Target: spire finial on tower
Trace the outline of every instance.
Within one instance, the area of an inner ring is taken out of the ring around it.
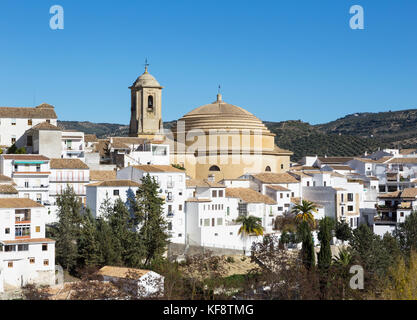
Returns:
[[[148,68],[149,64],[147,60],[147,58],[145,58],[145,65],[144,63],[145,69],[145,73],[149,72],[148,71]]]
[[[217,98],[217,102],[221,102],[222,100],[221,90],[221,86],[219,84],[218,87],[218,91]]]

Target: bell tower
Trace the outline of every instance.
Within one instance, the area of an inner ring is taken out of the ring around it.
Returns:
[[[137,78],[137,79],[129,89],[131,90],[131,118],[130,122],[129,135],[142,138],[149,139],[161,140],[163,136],[161,101],[161,95],[163,87],[158,82],[152,75],[148,73],[148,64],[145,62],[145,70],[143,74]]]

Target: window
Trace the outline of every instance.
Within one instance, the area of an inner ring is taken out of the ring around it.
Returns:
[[[212,197],[217,197],[217,190],[212,190]]]
[[[348,193],[347,195],[348,201],[353,201],[353,193]]]
[[[307,181],[307,187],[310,186],[310,183],[311,182]]]
[[[28,125],[31,126],[32,126],[32,119],[28,119]]]
[[[233,235],[233,232],[230,232],[229,235]]]
[[[45,266],[49,266],[49,261],[50,260],[46,259],[43,261],[43,265]]]
[[[217,218],[217,225],[223,225],[223,219],[221,218]]]
[[[181,211],[182,211],[182,204],[179,204],[178,210]]]
[[[12,119],[11,120],[11,125],[16,125],[16,119],[14,118]]]
[[[48,249],[48,244],[42,244],[42,251],[47,251]]]
[[[202,226],[203,222],[202,218],[201,220],[200,218],[200,226]]]
[[[171,231],[172,231],[172,222],[168,222],[168,230]]]
[[[179,232],[178,237],[182,237],[182,234],[180,233]]]
[[[50,124],[50,119],[47,119],[46,122]]]
[[[30,264],[34,264],[35,262],[35,258],[29,258],[29,262]]]
[[[36,226],[35,229],[36,232],[40,232],[40,226]]]
[[[119,191],[120,190],[116,189],[114,190],[113,191],[113,195],[115,196],[119,196]]]
[[[290,194],[288,192],[287,194],[287,198],[289,198]]]
[[[8,268],[13,268],[13,263],[14,262],[10,261],[8,263]]]
[[[400,217],[404,217],[404,212],[400,212]]]
[[[266,172],[271,172],[271,170],[270,166],[267,166],[265,169]]]
[[[167,195],[167,200],[172,200],[172,192],[168,192]]]
[[[42,165],[38,164],[36,166],[36,172],[40,172],[41,170],[41,166]]]
[[[218,233],[215,233],[214,236],[218,236]]]
[[[10,228],[5,228],[5,234],[10,234]]]
[[[15,236],[18,237],[23,237],[30,236],[30,226],[28,225],[19,225],[21,226],[16,226],[15,231]]]
[[[223,197],[223,190],[219,190],[218,193],[218,197]]]
[[[283,207],[278,207],[278,211],[282,211],[283,209]]]
[[[351,212],[353,211],[353,206],[349,205],[348,207],[348,211]]]
[[[283,193],[280,193],[280,197],[282,200],[283,196]]]
[[[209,226],[210,224],[210,219],[206,218],[208,219],[204,219],[204,226]]]
[[[4,248],[6,249],[3,251],[8,252],[16,251],[16,245],[6,245]]]
[[[37,195],[36,193],[36,203],[37,201],[40,205],[42,201],[42,194],[38,193]]]
[[[13,145],[16,141],[16,136],[14,135],[13,134],[11,138],[11,142]]]
[[[32,140],[32,136],[27,136],[27,143],[26,141],[27,146],[32,146],[33,144]]]
[[[19,244],[18,247],[18,251],[28,251],[29,249],[28,247],[30,246],[27,244]]]
[[[218,166],[214,165],[210,167],[209,170],[210,171],[220,171],[220,168]]]
[[[172,205],[168,205],[168,213],[172,213]]]
[[[215,218],[212,218],[212,227],[216,226],[215,225]]]
[[[284,169],[284,166],[285,165],[281,164],[281,169]]]
[[[291,192],[291,197],[294,197],[294,192]]]
[[[324,181],[324,187],[326,187],[327,183],[328,182]]]
[[[153,112],[154,110],[154,105],[153,96],[148,96],[148,112]]]

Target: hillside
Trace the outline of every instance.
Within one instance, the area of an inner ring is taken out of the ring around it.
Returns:
[[[301,121],[263,122],[276,136],[276,143],[279,147],[294,151],[293,162],[306,155],[353,156],[362,154],[366,151],[370,152],[385,147],[399,147],[406,148],[417,147],[417,109],[390,112],[370,113],[361,113],[351,114],[344,117],[324,124],[314,125]],[[128,134],[128,126],[121,124],[99,123],[68,121],[58,121],[59,126],[66,129],[80,130],[86,133],[95,133],[98,137],[115,136],[124,136]],[[164,123],[165,128],[171,127],[174,121]]]

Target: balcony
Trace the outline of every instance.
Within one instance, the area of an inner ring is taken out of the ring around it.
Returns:
[[[175,187],[175,183],[171,181],[168,181],[167,184],[167,188],[174,188]]]
[[[396,215],[391,217],[384,215],[380,216],[375,216],[374,219],[374,223],[377,224],[396,224],[397,222],[397,220]]]

